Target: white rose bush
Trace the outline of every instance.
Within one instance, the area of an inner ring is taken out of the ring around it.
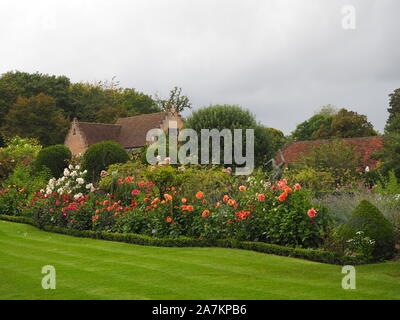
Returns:
[[[83,196],[95,191],[95,189],[92,183],[87,183],[85,178],[86,178],[87,171],[85,170],[82,171],[79,165],[74,166],[70,165],[69,167],[64,169],[63,176],[58,179],[53,178],[49,180],[48,184],[45,189],[40,191],[48,196],[49,195],[54,195],[54,193],[61,195],[73,195],[74,199],[78,199],[83,197]]]
[[[77,229],[83,229],[88,228],[91,224],[91,220],[93,208],[93,202],[95,198],[90,196],[96,190],[93,184],[86,180],[87,170],[81,170],[80,165],[75,166],[71,165],[64,169],[63,176],[58,179],[54,178],[50,179],[46,187],[36,194],[30,204],[30,206],[36,214],[37,221],[44,225],[55,225]]]

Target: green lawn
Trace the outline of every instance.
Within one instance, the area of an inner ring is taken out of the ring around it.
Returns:
[[[241,250],[217,248],[170,248],[148,247],[98,240],[77,238],[40,231],[31,226],[0,221],[0,299],[400,299],[400,263],[396,262],[356,267],[357,275],[357,289],[348,291],[341,288],[341,267]],[[57,290],[44,290],[41,286],[41,268],[45,265],[53,265],[57,272]]]

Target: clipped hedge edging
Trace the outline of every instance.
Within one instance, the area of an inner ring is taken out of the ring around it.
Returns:
[[[198,239],[183,237],[174,239],[166,238],[155,238],[144,235],[129,233],[129,234],[105,232],[106,231],[78,230],[70,229],[52,226],[44,226],[40,227],[32,218],[19,216],[0,215],[0,220],[19,223],[28,224],[36,227],[44,231],[67,235],[77,237],[97,239],[102,240],[113,241],[146,246],[169,247],[215,247],[239,249],[249,250],[269,254],[303,259],[323,263],[341,265],[347,264],[350,265],[358,265],[366,262],[353,257],[347,256],[343,257],[334,252],[312,249],[294,248],[260,242],[256,242],[240,241],[228,239],[218,240]]]

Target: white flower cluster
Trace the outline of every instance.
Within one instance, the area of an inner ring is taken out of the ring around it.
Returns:
[[[63,195],[64,194],[73,194],[75,199],[82,198],[86,193],[96,191],[92,183],[85,183],[85,177],[87,173],[87,170],[82,171],[79,165],[74,166],[70,165],[69,167],[64,169],[64,172],[62,177],[58,179],[54,178],[50,179],[45,189],[40,191],[49,195],[55,192],[55,193]]]
[[[400,201],[400,194],[398,194],[394,196],[394,198],[396,201]]]
[[[267,189],[271,187],[271,182],[263,180],[263,179],[258,180],[257,178],[253,176],[249,176],[247,179],[248,184],[251,186],[259,185],[262,186]]]
[[[356,232],[356,234],[357,237],[354,239],[350,239],[346,241],[349,243],[356,244],[354,243],[361,244],[365,244],[374,245],[376,241],[368,237],[363,237],[364,233],[363,231],[360,231]]]

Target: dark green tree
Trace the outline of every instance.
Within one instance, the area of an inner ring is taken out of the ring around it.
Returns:
[[[4,99],[5,96],[7,103],[15,103],[18,97],[30,98],[43,93],[53,98],[57,107],[63,110],[63,111],[67,116],[70,112],[69,93],[70,79],[65,76],[57,76],[38,73],[40,72],[30,73],[15,71],[4,73],[0,78],[0,99]]]
[[[385,134],[384,151],[379,155],[383,160],[381,168],[382,174],[387,175],[392,169],[395,173],[397,178],[400,179],[400,89],[396,89],[390,96],[390,100],[388,112],[389,112],[389,117],[385,129]]]
[[[329,135],[329,129],[331,125],[333,117],[331,115],[315,114],[314,116],[298,125],[292,133],[292,138],[296,141],[303,141],[319,139],[324,138]]]
[[[270,141],[271,145],[270,144],[271,152],[272,154],[276,154],[278,150],[280,150],[288,141],[283,132],[277,129],[273,128],[265,128],[270,138],[269,137]]]
[[[330,130],[332,138],[349,138],[360,137],[377,136],[378,134],[374,129],[372,124],[368,120],[366,115],[361,115],[355,112],[347,110],[343,108],[333,117]]]
[[[16,102],[10,109],[5,118],[2,129],[3,134],[7,137],[18,135],[25,138],[38,138],[42,145],[47,146],[64,142],[64,139],[69,126],[69,122],[63,115],[62,110],[57,107],[55,101],[52,97],[41,93],[39,95],[29,98],[25,98],[19,97]]]
[[[109,165],[117,163],[123,163],[128,162],[129,158],[128,154],[122,146],[115,142],[111,141],[105,141],[94,144],[88,148],[84,154],[83,159],[83,166],[88,172],[88,178],[94,181],[98,181],[100,177],[100,173],[102,170],[106,170]]]
[[[36,160],[35,166],[37,171],[41,171],[45,168],[49,169],[53,177],[58,178],[62,175],[64,168],[68,167],[68,162],[72,157],[71,151],[67,147],[63,145],[54,145],[42,149],[39,153]]]
[[[299,141],[323,139],[346,138],[350,138],[371,136],[375,136],[379,134],[374,129],[372,124],[370,123],[365,115],[361,115],[355,112],[343,108],[338,111],[329,105],[328,106],[322,107],[320,111],[312,117],[297,126],[296,130],[292,132],[292,137],[295,141]]]
[[[389,116],[385,129],[385,133],[387,134],[396,133],[400,133],[400,88],[396,89],[393,93],[389,95],[390,99],[388,111],[389,112]]]

